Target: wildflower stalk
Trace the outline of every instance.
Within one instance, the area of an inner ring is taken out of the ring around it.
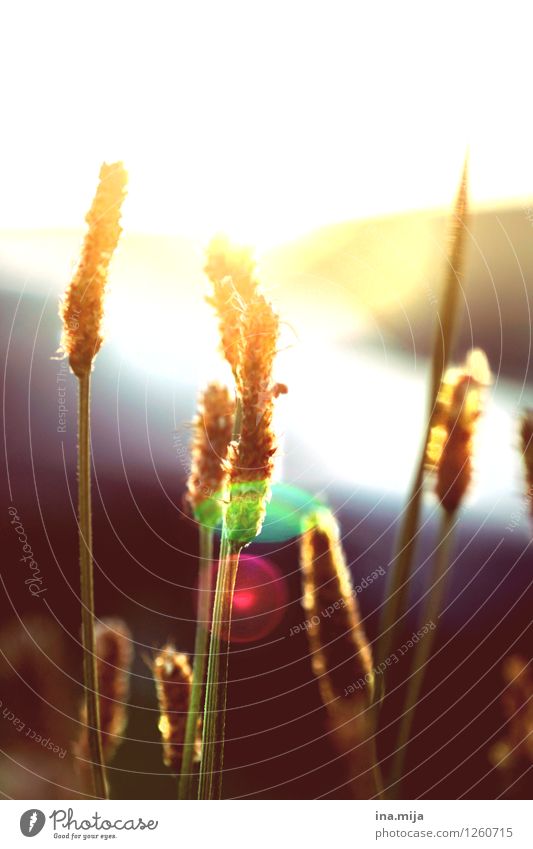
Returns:
[[[78,492],[80,571],[81,586],[82,638],[84,685],[87,719],[88,741],[92,767],[95,794],[99,798],[108,799],[108,793],[100,727],[99,693],[94,624],[94,600],[90,477],[90,372],[78,377],[79,385],[78,446]]]
[[[448,260],[448,270],[439,311],[439,319],[434,338],[427,421],[416,469],[409,493],[395,558],[393,562],[388,583],[387,598],[380,625],[380,636],[377,647],[377,658],[378,668],[387,659],[401,626],[400,621],[406,610],[411,567],[416,545],[422,494],[427,447],[431,431],[432,419],[442,379],[450,358],[451,346],[458,313],[458,304],[463,270],[464,244],[466,233],[468,173],[468,161],[465,159],[460,185],[455,204],[450,254]],[[377,701],[381,701],[384,691],[382,682],[376,693]],[[385,676],[380,676],[383,683]]]
[[[453,533],[456,515],[456,511],[450,512],[443,510],[438,541],[435,554],[430,589],[427,596],[422,619],[424,623],[434,623],[435,625],[416,646],[413,659],[413,672],[410,679],[401,718],[401,722],[396,744],[394,758],[390,776],[390,787],[399,786],[391,792],[397,797],[403,771],[417,704],[419,699],[428,660],[431,654],[437,629],[437,622],[446,588],[454,534]]]
[[[193,799],[193,786],[194,782],[193,763],[196,753],[196,745],[201,708],[201,703],[204,686],[209,640],[209,629],[211,618],[211,601],[213,566],[212,562],[214,533],[212,528],[200,524],[199,529],[199,553],[200,557],[199,576],[199,601],[194,650],[193,673],[193,680],[187,718],[184,745],[183,759],[179,781],[179,799]]]

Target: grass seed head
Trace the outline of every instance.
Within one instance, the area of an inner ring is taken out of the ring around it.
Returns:
[[[98,187],[91,207],[86,217],[87,229],[78,266],[60,308],[63,327],[60,350],[68,357],[71,368],[79,378],[90,372],[93,360],[102,345],[102,322],[104,311],[104,301],[110,263],[121,233],[120,219],[122,205],[126,190],[127,174],[121,162],[103,164],[100,171]]]
[[[275,397],[286,391],[286,387],[272,382],[272,371],[279,333],[279,319],[272,307],[262,295],[256,295],[245,310],[243,325],[243,348],[237,372],[237,389],[242,405],[240,439],[230,444],[228,464],[229,476],[229,502],[226,513],[226,524],[229,540],[241,545],[249,544],[259,533],[263,522],[270,493],[270,481],[273,469],[276,441],[272,423]]]
[[[155,657],[152,669],[155,681],[160,714],[158,726],[162,737],[164,763],[175,774],[179,774],[183,757],[183,750],[187,717],[192,685],[192,671],[188,656],[182,653],[177,652],[172,645],[166,645]],[[196,744],[196,758],[200,756],[200,743],[198,738]]]
[[[356,598],[339,536],[339,528],[333,515],[327,510],[320,510],[308,518],[304,526],[300,546],[300,558],[303,586],[303,606],[309,617],[308,636],[313,670],[317,678],[324,704],[332,709],[335,700],[346,696],[350,686],[361,680],[367,682],[364,687],[352,690],[355,695],[362,692],[369,703],[372,698],[374,681],[371,649],[365,635]]]
[[[122,737],[127,723],[127,704],[129,697],[129,679],[133,653],[131,633],[125,623],[118,619],[107,619],[96,623],[95,636],[99,693],[100,726],[104,759],[107,764],[111,761],[122,741]],[[75,748],[77,756],[90,761],[89,740],[85,727]],[[82,709],[82,722],[86,723],[86,710],[85,705]]]
[[[223,503],[227,475],[226,462],[232,433],[235,403],[226,386],[211,382],[200,396],[199,407],[194,423],[191,457],[191,471],[188,483],[188,499],[197,521],[208,527],[215,528],[222,519]]]
[[[486,355],[476,348],[469,353],[463,366],[458,369],[449,369],[442,384],[433,416],[426,457],[426,467],[436,473],[436,491],[443,508],[451,514],[459,508],[471,484],[473,467],[472,461],[473,441],[478,420],[482,414],[484,390],[492,382]]]
[[[507,721],[504,735],[489,751],[489,760],[502,771],[523,773],[533,764],[533,676],[530,663],[524,658],[518,655],[512,655],[506,658],[502,668],[502,673],[506,686],[502,696],[502,708]]]

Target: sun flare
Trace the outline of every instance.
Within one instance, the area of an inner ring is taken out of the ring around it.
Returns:
[[[514,31],[512,40],[500,39],[500,17],[477,5],[450,4],[438,27],[421,45],[416,29],[402,28],[402,39],[396,39],[396,25],[403,21],[406,10],[390,5],[385,28],[380,8],[364,7],[365,29],[380,33],[378,54],[373,39],[361,39],[361,10],[333,2],[324,16],[318,8],[296,4],[283,11],[283,28],[274,7],[257,21],[249,4],[200,2],[186,7],[155,3],[149,21],[139,6],[95,2],[84,18],[84,38],[65,45],[62,28],[48,26],[52,16],[71,23],[77,12],[66,0],[56,0],[42,7],[34,4],[30,29],[23,5],[13,4],[6,14],[12,29],[22,35],[26,55],[20,55],[15,37],[3,45],[4,78],[17,78],[17,87],[4,93],[18,132],[4,135],[1,175],[4,217],[0,226],[73,226],[81,219],[101,160],[123,159],[132,178],[123,220],[128,229],[179,234],[205,241],[222,229],[235,240],[253,243],[261,251],[325,224],[391,212],[449,205],[468,143],[471,151],[471,187],[473,204],[533,194],[527,109],[529,76],[519,65],[529,53],[528,34]],[[494,39],[498,41],[498,63],[485,62],[482,82],[476,75]],[[513,153],[501,168],[502,149],[512,131]],[[427,17],[427,5],[414,3],[412,12],[422,23]],[[497,123],[490,105],[498,92],[502,92]],[[31,186],[32,204],[28,204],[20,185]],[[468,63],[455,62],[452,54],[469,55]]]

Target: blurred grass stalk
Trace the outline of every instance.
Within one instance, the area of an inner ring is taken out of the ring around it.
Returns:
[[[211,527],[199,525],[199,554],[200,558],[199,575],[199,601],[194,650],[193,670],[193,679],[185,732],[183,759],[179,781],[179,799],[193,799],[194,776],[193,763],[196,752],[196,744],[206,670],[208,652],[211,615],[211,602],[213,567],[212,569],[214,533]]]
[[[340,754],[348,775],[351,795],[356,799],[382,798],[382,781],[377,757],[371,705],[375,678],[371,648],[366,636],[361,615],[342,544],[340,530],[334,515],[329,510],[323,509],[309,515],[304,523],[300,540],[300,562],[302,578],[302,605],[310,624],[307,633],[311,663],[325,710],[328,730],[334,747]],[[324,611],[331,611],[331,615],[324,616]]]
[[[435,490],[440,502],[442,515],[440,533],[433,562],[433,569],[421,624],[434,626],[416,646],[404,710],[402,714],[398,741],[394,757],[391,780],[393,786],[401,780],[409,738],[428,660],[431,654],[444,593],[450,558],[453,532],[460,509],[471,484],[474,435],[483,407],[483,396],[485,389],[491,382],[490,368],[485,354],[480,349],[472,349],[461,368],[449,369],[443,379],[433,417],[434,421],[426,455],[426,466],[435,478]]]
[[[427,422],[419,459],[406,506],[396,554],[387,587],[387,598],[380,624],[377,657],[378,668],[386,661],[401,630],[403,617],[406,613],[411,567],[416,545],[423,487],[426,452],[430,434],[432,417],[444,373],[449,363],[454,332],[457,322],[458,306],[464,263],[464,246],[467,229],[466,225],[468,205],[468,156],[464,164],[450,228],[451,242],[447,273],[438,316],[433,349]],[[376,692],[376,702],[381,704],[384,694],[384,682]],[[384,674],[380,679],[385,680]]]
[[[388,784],[389,788],[397,787],[390,795],[397,796],[402,776],[417,705],[420,695],[428,661],[431,655],[438,627],[438,620],[446,588],[453,541],[456,513],[443,511],[428,593],[422,619],[424,623],[434,623],[435,628],[429,631],[420,641],[415,649],[411,675],[401,717],[400,728],[396,743],[392,767]]]

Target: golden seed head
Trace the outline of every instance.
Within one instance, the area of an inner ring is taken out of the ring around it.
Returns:
[[[77,270],[65,294],[60,310],[63,326],[60,350],[68,357],[71,368],[79,378],[90,373],[93,360],[100,348],[103,340],[101,328],[104,310],[104,298],[110,263],[121,233],[120,220],[122,204],[126,193],[127,174],[121,162],[103,164],[100,171],[98,187],[91,207],[86,217],[87,229]]]
[[[240,439],[230,444],[228,459],[230,498],[226,513],[226,524],[230,540],[246,545],[260,532],[270,494],[269,485],[273,470],[276,441],[272,423],[275,397],[287,391],[285,385],[272,383],[272,371],[279,331],[279,319],[272,307],[262,295],[256,295],[245,310],[243,325],[243,348],[237,371],[237,389],[242,405]]]
[[[210,527],[215,527],[222,518],[222,506],[227,475],[226,464],[228,449],[232,434],[235,403],[226,386],[211,382],[200,396],[198,412],[195,418],[191,454],[191,471],[188,483],[188,500],[198,521]]]
[[[470,485],[472,477],[472,462],[473,440],[478,419],[482,414],[484,389],[492,382],[487,359],[482,351],[475,349],[469,353],[463,366],[458,369],[449,369],[442,384],[433,416],[426,456],[426,467],[436,473],[436,492],[443,507],[449,514],[458,509]]]
[[[221,349],[236,378],[241,346],[242,334],[243,309],[252,299],[257,291],[258,283],[255,277],[255,264],[250,248],[232,244],[224,236],[218,236],[213,239],[208,247],[206,265],[204,270],[212,285],[212,291],[207,300],[214,308],[218,316],[221,338]]]
[[[238,444],[232,444],[230,450],[230,483],[269,480],[271,476],[276,445],[272,424],[274,406],[273,401],[279,389],[279,385],[273,385],[272,378],[273,361],[276,353],[279,330],[279,319],[272,307],[262,295],[258,295],[246,308],[243,325],[243,349],[237,376],[237,388],[242,404],[241,435]]]
[[[173,646],[167,644],[155,657],[152,669],[155,682],[160,714],[158,726],[161,735],[163,747],[163,758],[165,765],[171,769],[173,773],[179,774],[183,757],[183,750],[187,717],[192,685],[192,671],[188,656],[175,650]],[[197,738],[196,745],[196,758],[200,753],[200,743]]]
[[[95,638],[98,676],[100,723],[104,759],[107,764],[111,761],[122,741],[122,737],[127,723],[127,704],[129,697],[129,677],[133,657],[132,638],[129,629],[122,620],[109,618],[96,623]],[[87,730],[85,727],[76,746],[76,754],[86,760],[90,760],[90,754]],[[82,722],[86,723],[86,708],[82,708]]]
[[[303,606],[308,616],[308,625],[307,629],[313,670],[317,678],[324,704],[328,706],[336,699],[347,695],[346,690],[357,682],[365,681],[365,685],[353,690],[354,694],[363,693],[367,703],[372,699],[373,684],[372,652],[365,635],[356,598],[341,543],[337,522],[329,510],[320,510],[307,519],[301,538],[300,549],[300,560],[303,584]]]

